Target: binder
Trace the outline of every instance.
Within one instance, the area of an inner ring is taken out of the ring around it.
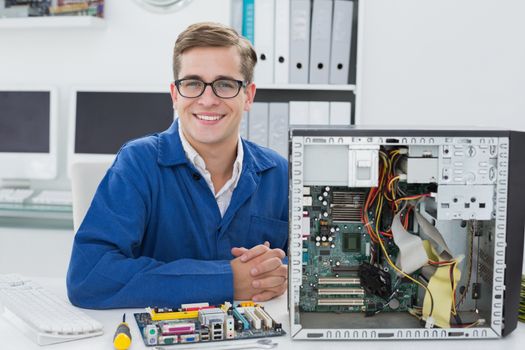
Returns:
[[[283,157],[287,158],[288,148],[288,116],[289,108],[288,103],[276,102],[269,104],[269,133],[268,146],[272,149],[279,153]]]
[[[331,54],[330,63],[329,84],[347,84],[348,82],[351,49],[351,45],[353,18],[353,1],[341,0],[334,0],[333,22],[331,44]]]
[[[325,101],[317,101],[313,102],[309,102],[309,125],[329,125],[329,117],[330,109],[329,102]]]
[[[310,13],[311,7],[310,0],[291,0],[290,7],[290,54],[289,79],[290,83],[307,84],[308,80],[310,36]]]
[[[275,10],[275,0],[255,0],[254,31],[254,44],[258,57],[258,61],[255,67],[255,74],[254,81],[259,84],[272,84],[274,75],[274,22],[275,18],[274,14]]]
[[[236,30],[237,32],[238,33],[242,35],[243,13],[243,0],[232,0],[231,5],[231,14],[232,18],[231,22],[232,24],[232,28]]]
[[[249,111],[248,128],[249,140],[262,146],[268,147],[268,112],[269,104],[267,103],[257,102],[252,104],[250,112]]]
[[[351,125],[351,102],[330,102],[330,111],[329,115],[330,121],[330,125]]]
[[[254,0],[243,0],[243,14],[242,31],[242,35],[248,39],[253,45],[254,41]]]
[[[289,54],[290,36],[290,0],[276,0],[275,7],[275,41],[274,64],[274,83],[279,84],[289,84],[289,72],[290,58]]]
[[[309,121],[309,102],[305,101],[289,101],[289,125],[308,125]]]
[[[248,130],[248,112],[244,112],[241,120],[239,134],[240,132],[240,136],[245,139],[248,139],[249,135]]]
[[[311,36],[309,78],[309,82],[312,83],[328,84],[329,80],[330,53],[332,24],[332,16],[333,0],[313,0],[311,27],[312,27]]]

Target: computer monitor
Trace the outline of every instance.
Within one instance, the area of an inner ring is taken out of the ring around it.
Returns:
[[[49,87],[36,88],[0,87],[0,180],[7,181],[11,180],[52,179],[57,176],[57,91]]]
[[[72,91],[71,103],[72,117],[70,125],[70,164],[76,160],[87,161],[112,161],[123,144],[133,139],[168,129],[174,118],[173,104],[167,88],[163,89],[145,89],[115,88],[111,89],[91,88],[77,88]]]

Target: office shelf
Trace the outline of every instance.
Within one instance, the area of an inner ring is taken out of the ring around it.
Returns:
[[[339,85],[319,84],[274,84],[276,85],[268,84],[263,84],[257,85],[257,89],[280,90],[305,90],[328,91],[355,91],[356,86],[352,84]]]
[[[105,22],[103,18],[91,16],[47,16],[45,17],[34,17],[12,18],[0,18],[0,29],[24,29],[67,28],[73,28],[100,29],[105,27]]]

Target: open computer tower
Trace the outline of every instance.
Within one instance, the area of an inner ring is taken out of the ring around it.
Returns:
[[[292,339],[443,339],[500,338],[516,328],[520,294],[525,209],[525,133],[499,130],[405,130],[350,128],[291,129],[289,148],[290,178],[289,303]]]

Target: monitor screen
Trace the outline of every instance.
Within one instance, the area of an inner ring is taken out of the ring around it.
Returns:
[[[49,88],[0,88],[0,179],[11,179],[15,180],[26,179],[52,179],[56,177],[57,169],[57,142],[56,138],[57,112],[57,95],[56,90]]]
[[[139,92],[97,91],[76,91],[76,98],[74,141],[74,152],[76,154],[115,155],[122,145],[130,140],[167,129],[171,125],[174,115],[171,98],[168,92]]]
[[[50,137],[49,133],[50,125],[50,91],[0,91],[0,152],[13,152],[46,153],[50,151]]]

